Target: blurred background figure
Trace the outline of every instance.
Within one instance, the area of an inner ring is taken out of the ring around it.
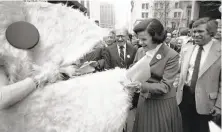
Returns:
[[[139,41],[138,36],[134,33],[132,33],[132,45],[137,49],[138,49],[142,46],[139,44]]]
[[[177,38],[178,36],[178,31],[176,30],[175,29],[172,33],[172,38]]]
[[[173,49],[178,52],[180,51],[178,47],[177,48],[177,43],[175,38],[172,38],[172,35],[169,31],[166,36],[166,38],[164,42],[165,44],[166,45],[172,49]]]
[[[177,40],[176,38],[176,42],[177,52],[180,53],[182,45],[183,45],[183,40],[178,38]]]
[[[194,20],[191,20],[189,23],[189,29],[188,36],[191,37],[192,35],[192,26],[194,22]]]
[[[178,37],[177,38],[177,42],[176,40],[178,49],[177,49],[180,53],[181,48],[184,47],[184,44],[185,46],[188,42],[189,40],[190,42],[191,38],[192,37],[188,36],[190,32],[189,28],[183,27],[185,28],[181,28],[180,30],[180,34],[179,32],[180,36]]]
[[[213,37],[216,39],[220,41],[221,41],[221,19],[216,19],[216,20],[218,24],[217,32],[215,36]]]
[[[106,47],[109,46],[110,46],[114,43],[115,43],[116,40],[115,35],[115,31],[113,30],[111,30],[108,35],[109,36],[104,37],[104,40]]]
[[[99,26],[99,20],[95,20],[95,22],[94,20],[95,24]]]

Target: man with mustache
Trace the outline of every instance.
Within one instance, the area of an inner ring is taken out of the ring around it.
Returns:
[[[212,20],[206,17],[207,18],[201,18],[197,20],[193,23],[192,29],[192,33],[193,40],[195,44],[190,44],[186,49],[181,56],[181,65],[179,82],[177,90],[177,102],[179,105],[181,111],[183,122],[183,132],[209,132],[208,121],[217,116],[222,114],[220,113],[221,107],[221,53],[220,42],[213,39],[213,38],[217,31],[217,24],[215,20]]]

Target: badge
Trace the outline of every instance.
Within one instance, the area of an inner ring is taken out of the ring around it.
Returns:
[[[159,54],[158,53],[156,57],[158,60],[162,58],[163,57]]]

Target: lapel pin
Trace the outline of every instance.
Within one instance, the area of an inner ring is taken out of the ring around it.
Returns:
[[[130,58],[130,55],[127,55],[127,58]]]
[[[158,60],[162,58],[163,57],[159,54],[158,53],[156,57]]]

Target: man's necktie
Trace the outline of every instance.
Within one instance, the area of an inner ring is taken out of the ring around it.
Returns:
[[[121,68],[125,67],[124,54],[124,46],[120,46],[120,58]]]
[[[197,82],[199,70],[201,57],[202,52],[203,48],[203,46],[199,46],[199,48],[196,58],[193,72],[191,80],[191,86],[190,84],[191,93],[195,93],[196,82]]]

